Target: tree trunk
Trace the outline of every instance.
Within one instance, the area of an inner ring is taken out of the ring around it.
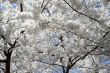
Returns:
[[[63,73],[65,73],[65,67],[63,65],[62,68]]]
[[[11,60],[10,62],[11,58],[11,54],[7,54],[6,65],[5,69],[6,67],[6,72],[4,73],[10,73],[10,68]]]
[[[71,68],[72,67],[68,66],[65,73],[69,73],[69,71]]]
[[[66,73],[69,73],[69,69],[68,70],[67,68]]]

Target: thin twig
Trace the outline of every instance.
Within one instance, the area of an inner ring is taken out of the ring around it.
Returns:
[[[41,7],[42,8],[44,4],[45,0],[43,0]]]
[[[48,1],[42,9],[42,12],[40,13],[44,13],[43,12],[50,1],[51,0],[48,0]]]

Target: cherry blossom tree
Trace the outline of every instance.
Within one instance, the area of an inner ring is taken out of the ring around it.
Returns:
[[[109,1],[107,0],[35,0],[31,1],[27,0],[23,0],[22,2],[16,2],[17,5],[15,9],[12,6],[13,1],[9,2],[10,6],[7,8],[7,12],[2,12],[1,10],[0,19],[0,44],[1,42],[0,49],[0,68],[6,73],[81,73],[89,73],[87,72],[96,73],[105,73],[110,71],[110,67],[108,63],[110,54],[108,53],[110,52],[109,45],[110,32],[109,18],[110,20],[109,13]],[[23,3],[23,7],[20,7],[19,3]]]

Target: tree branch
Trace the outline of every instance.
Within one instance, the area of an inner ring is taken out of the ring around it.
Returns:
[[[2,38],[4,39],[2,40],[6,40],[6,37],[4,35],[0,35],[1,37]],[[12,44],[8,42],[5,42],[9,44],[8,45],[12,46]]]
[[[44,13],[43,12],[46,8],[46,7],[50,1],[51,0],[48,0],[48,1],[43,8],[43,5],[45,0],[44,0],[42,4],[42,12],[40,13]]]
[[[23,12],[23,5],[24,4],[20,3],[20,11]]]
[[[72,62],[78,58],[80,56],[77,56],[75,57],[71,60]]]
[[[85,54],[81,57],[76,60],[71,66],[72,68],[79,60],[83,60],[84,59],[90,54],[94,51],[99,47],[99,44],[90,51]],[[104,34],[102,38],[105,38],[109,32],[106,32],[105,35]]]
[[[44,4],[45,0],[43,0],[41,7],[42,8]]]
[[[63,57],[60,57],[60,62],[62,63],[62,67],[61,65],[63,72],[64,73],[65,73],[65,67],[63,61],[62,62]]]
[[[15,48],[17,43],[18,37],[17,40],[16,38],[14,42],[8,50],[8,54],[13,48]]]
[[[76,12],[89,18],[101,24],[102,24],[100,21],[94,18],[82,13],[83,12],[80,12],[72,7],[66,0],[63,0],[72,10]]]
[[[0,58],[0,63],[3,63],[7,60],[1,60]]]

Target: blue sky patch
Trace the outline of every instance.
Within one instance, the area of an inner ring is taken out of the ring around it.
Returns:
[[[101,8],[101,3],[99,2],[97,2],[95,8]]]
[[[110,64],[110,58],[105,57],[107,58],[102,58],[100,61],[101,64],[105,64],[106,65]]]
[[[81,69],[79,68],[74,68],[70,70],[70,73],[83,73]]]
[[[54,46],[58,46],[61,42],[62,41],[58,38],[51,38],[50,40],[50,44]]]
[[[3,5],[5,4],[0,3],[0,10],[1,10],[5,11],[6,9],[7,8]]]
[[[17,4],[13,3],[12,6],[15,10],[17,6]]]

